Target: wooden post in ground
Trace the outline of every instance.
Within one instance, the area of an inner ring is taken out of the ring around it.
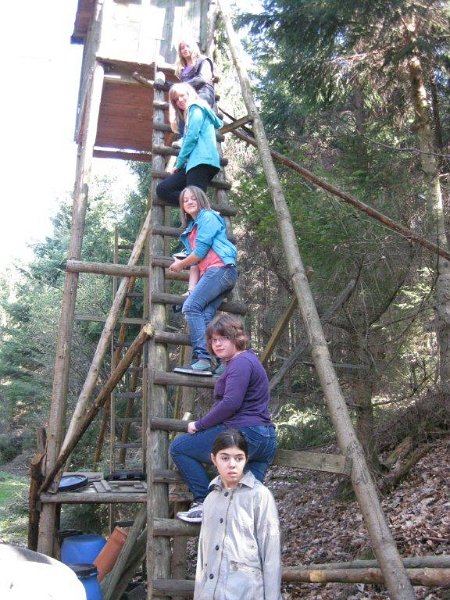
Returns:
[[[47,435],[47,445],[45,467],[45,474],[53,468],[60,449],[63,437],[70,362],[71,345],[78,283],[78,273],[66,273],[55,360],[51,407]],[[103,85],[104,70],[101,64],[97,63],[94,69],[85,117],[86,126],[84,138],[79,146],[76,178],[73,203],[71,235],[68,252],[68,259],[80,259],[88,197],[88,188]],[[55,534],[56,505],[46,504],[42,508],[39,530],[38,551],[52,556]]]
[[[274,350],[275,347],[288,324],[292,316],[298,307],[297,297],[294,296],[277,323],[267,344],[261,356],[261,362],[265,367]]]
[[[280,383],[285,375],[293,366],[301,354],[306,351],[309,346],[308,338],[301,341],[299,345],[294,348],[288,358],[283,363],[275,374],[271,379],[269,385],[270,393]],[[334,315],[344,304],[348,300],[356,285],[356,279],[351,279],[342,292],[337,296],[335,300],[326,312],[321,317],[322,324],[328,323]]]
[[[243,98],[249,115],[253,118],[253,128],[262,164],[271,194],[285,251],[289,271],[310,342],[313,358],[330,412],[341,451],[351,460],[352,470],[351,477],[354,490],[388,589],[393,600],[411,600],[416,597],[398,552],[381,507],[376,488],[370,474],[363,450],[354,430],[347,408],[329,353],[327,344],[301,258],[291,218],[278,175],[274,165],[263,124],[252,95],[250,83],[241,55],[240,44],[232,25],[226,0],[219,0],[219,6],[222,14],[234,64],[240,80]]]

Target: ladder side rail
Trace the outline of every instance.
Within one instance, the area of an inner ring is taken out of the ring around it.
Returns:
[[[147,345],[146,355],[147,397],[146,411],[147,415],[147,425],[146,429],[148,441],[146,453],[147,491],[147,548],[146,555],[147,577],[147,600],[153,600],[153,579],[168,579],[170,575],[170,543],[168,539],[154,536],[154,518],[159,517],[168,518],[168,485],[154,482],[154,469],[168,469],[168,432],[158,431],[152,432],[150,424],[152,417],[167,417],[167,386],[154,384],[154,373],[158,370],[167,371],[167,347],[152,339]],[[162,303],[154,303],[152,296],[155,292],[164,292],[165,281],[164,268],[152,265],[152,257],[164,255],[164,239],[162,235],[154,234],[151,227],[149,234],[146,255],[149,268],[147,310],[154,329],[164,330],[166,321],[166,308]],[[157,178],[152,176],[149,211],[152,226],[164,225],[165,207],[153,202],[156,197]],[[155,122],[163,123],[165,119],[164,111],[155,103],[164,101],[164,92],[153,88],[153,118]],[[164,171],[165,165],[164,157],[152,152],[152,170]],[[155,127],[153,131],[152,147],[163,142],[164,134]],[[155,82],[157,79],[156,64],[155,66]]]

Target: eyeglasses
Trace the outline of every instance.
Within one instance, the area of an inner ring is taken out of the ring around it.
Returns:
[[[224,336],[219,336],[217,337],[212,337],[211,340],[211,344],[223,343],[224,342],[229,341],[229,338]]]

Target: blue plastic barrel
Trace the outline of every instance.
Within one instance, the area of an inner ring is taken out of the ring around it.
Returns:
[[[97,579],[97,568],[92,564],[69,564],[68,566],[74,571],[85,589],[86,595],[86,600],[103,600],[103,597],[100,585]]]
[[[66,564],[92,564],[106,543],[106,539],[104,537],[97,534],[82,534],[80,535],[73,535],[63,539],[61,547],[61,561]]]

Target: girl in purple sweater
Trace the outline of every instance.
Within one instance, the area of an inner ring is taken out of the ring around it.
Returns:
[[[238,429],[244,436],[249,447],[249,454],[247,467],[261,483],[276,451],[276,432],[270,416],[268,406],[270,399],[268,378],[264,368],[254,352],[246,349],[248,340],[241,321],[227,313],[218,316],[209,324],[206,334],[209,351],[213,353],[226,365],[224,373],[219,377],[215,385],[213,406],[205,416],[196,421],[189,422],[187,428],[188,433],[177,437],[170,446],[171,456],[193,495],[195,501],[188,511],[176,514],[181,519],[188,522],[201,522],[203,513],[202,504],[207,494],[210,480],[202,463],[211,463],[210,457],[213,443],[219,433],[230,428]]]

